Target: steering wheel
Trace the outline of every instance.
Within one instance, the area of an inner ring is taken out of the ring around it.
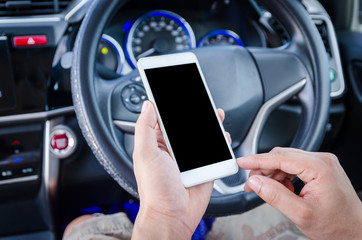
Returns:
[[[291,0],[259,0],[272,14],[272,15],[281,22],[290,36],[288,44],[275,49],[242,47],[236,46],[207,47],[190,50],[196,54],[217,107],[223,108],[226,113],[225,129],[230,132],[233,142],[232,147],[237,157],[256,154],[259,140],[263,127],[271,112],[286,101],[294,97],[298,98],[302,107],[300,123],[291,146],[309,151],[318,150],[323,138],[328,117],[330,100],[330,84],[328,80],[328,61],[325,49],[319,34],[310,17],[299,1]],[[74,56],[71,78],[72,95],[75,110],[83,135],[97,158],[111,176],[127,191],[134,196],[138,197],[137,187],[134,175],[131,154],[133,146],[133,131],[138,114],[129,111],[123,103],[121,97],[126,89],[132,87],[142,92],[142,84],[138,82],[139,78],[137,70],[111,81],[103,79],[95,71],[96,52],[103,30],[111,18],[126,1],[122,0],[94,0],[80,27],[73,52]],[[206,214],[210,216],[221,216],[245,212],[259,205],[263,202],[255,193],[245,193],[243,188],[248,172],[242,169],[234,176],[216,181],[211,199]]]

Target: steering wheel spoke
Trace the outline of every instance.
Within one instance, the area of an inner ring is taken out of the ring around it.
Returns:
[[[131,121],[114,120],[113,121],[114,125],[120,130],[123,132],[130,134],[134,134],[135,130],[135,127],[136,123]]]
[[[243,142],[238,148],[234,149],[234,153],[236,157],[246,156],[250,155],[257,154],[258,145],[259,141],[264,125],[268,118],[271,112],[283,103],[300,92],[305,86],[307,81],[305,78],[301,80],[270,99],[262,105],[258,113],[255,118],[253,123]],[[221,194],[234,194],[238,192],[244,191],[244,186],[250,171],[246,170],[240,169],[238,173],[230,177],[224,178],[225,179],[216,180],[214,184],[214,190],[218,191]]]
[[[305,87],[307,80],[303,79],[298,82],[294,84],[280,93],[276,95],[267,101],[263,104],[254,120],[254,121],[251,127],[242,144],[238,148],[234,150],[236,156],[246,156],[250,155],[257,154],[257,149],[262,130],[268,118],[272,111],[291,98],[301,91]]]

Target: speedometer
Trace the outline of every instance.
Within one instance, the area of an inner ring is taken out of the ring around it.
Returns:
[[[159,10],[150,12],[138,18],[131,27],[126,38],[126,55],[131,65],[135,68],[137,60],[142,57],[165,54],[176,51],[180,51],[190,49],[196,46],[195,36],[189,24],[180,16],[170,11]]]
[[[244,46],[240,38],[235,32],[228,30],[220,29],[222,30],[215,30],[211,32],[206,35],[199,41],[198,46],[199,47],[207,46],[222,45],[235,45]]]

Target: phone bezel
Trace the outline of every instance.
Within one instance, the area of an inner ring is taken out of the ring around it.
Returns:
[[[137,63],[137,66],[149,100],[154,104],[156,110],[158,121],[170,155],[174,159],[177,165],[177,160],[175,157],[170,143],[160,114],[146,75],[144,70],[150,69],[195,63],[196,65],[207,93],[208,97],[218,121],[220,127],[232,158],[230,159],[182,172],[180,170],[182,181],[185,187],[189,187],[235,174],[238,170],[238,168],[235,157],[221,121],[218,115],[217,110],[206,82],[197,58],[196,55],[191,52],[185,52],[181,53],[171,54],[166,55],[141,58]]]

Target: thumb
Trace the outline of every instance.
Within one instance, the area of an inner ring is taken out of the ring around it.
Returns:
[[[301,211],[305,208],[304,203],[302,198],[295,194],[284,186],[284,185],[277,181],[267,177],[263,176],[255,175],[248,178],[247,184],[253,191],[267,203],[279,210],[291,220],[294,222],[297,221],[296,216],[296,212]]]
[[[134,153],[137,154],[143,154],[141,153],[147,154],[151,151],[157,149],[158,144],[157,143],[157,137],[155,132],[155,128],[157,124],[157,116],[155,110],[153,106],[149,101],[145,101],[143,104],[141,113],[137,121],[135,129],[135,142]]]

